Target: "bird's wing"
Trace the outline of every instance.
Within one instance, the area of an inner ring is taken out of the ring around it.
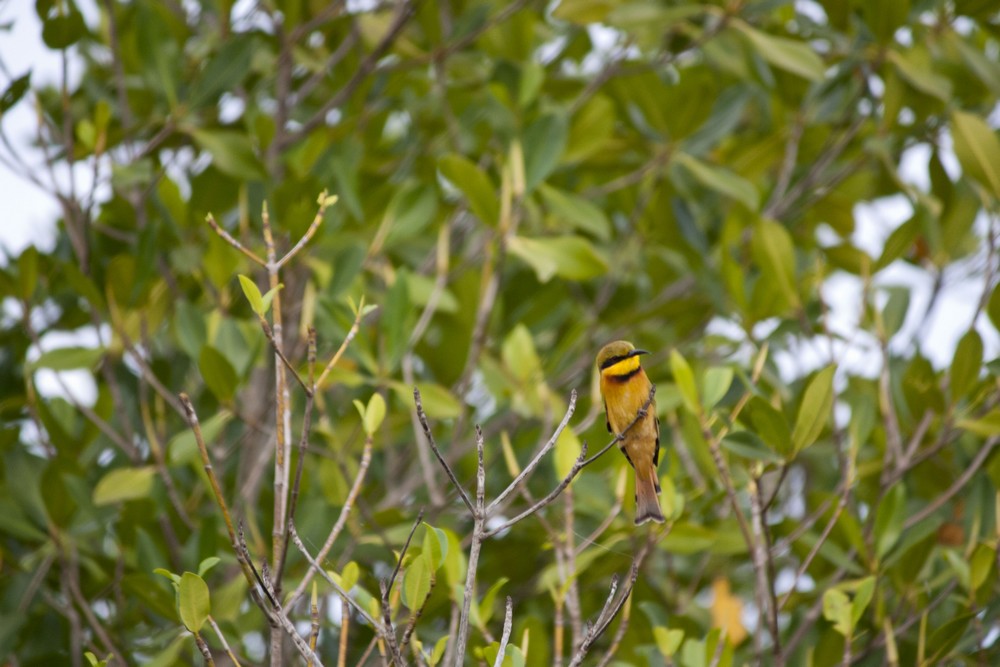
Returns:
[[[659,419],[656,417],[654,417],[656,436],[655,443],[655,447],[653,457],[653,462],[654,466],[658,466],[658,460],[660,448],[660,430]]]

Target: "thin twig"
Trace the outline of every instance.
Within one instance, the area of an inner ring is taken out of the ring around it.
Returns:
[[[491,537],[509,528],[525,518],[534,514],[557,498],[573,480],[582,469],[593,463],[612,447],[623,440],[632,427],[646,414],[655,396],[656,389],[654,384],[650,390],[647,400],[634,419],[602,449],[596,454],[587,459],[588,446],[584,441],[580,453],[567,475],[550,493],[527,509],[501,525],[490,529],[483,534],[485,538]]]
[[[388,606],[388,596],[396,579],[406,553],[409,547],[416,530],[419,526],[423,518],[424,510],[425,509],[421,508],[404,544],[391,575],[387,583],[385,592],[383,596],[383,604]]]
[[[600,613],[595,621],[590,624],[587,632],[578,649],[569,663],[569,667],[578,667],[583,661],[590,649],[622,609],[626,599],[630,596],[639,572],[638,563],[633,562],[628,581],[620,596],[616,596],[619,582],[617,574],[613,576],[609,595]]]
[[[186,393],[180,393],[179,397],[188,421],[194,435],[204,468],[217,503],[223,516],[233,549],[241,566],[244,576],[252,588],[257,582],[249,561],[243,557],[240,545],[228,506],[222,493],[221,487],[213,467],[201,429],[197,414],[190,399]]]
[[[213,617],[209,614],[208,620],[216,634],[225,651],[235,667],[241,667],[241,664],[233,652],[225,637],[217,623]]]
[[[205,218],[216,234],[234,248],[249,258],[250,260],[263,267],[268,264],[252,251],[247,248],[239,241],[232,236],[223,228],[217,223],[213,215],[210,212]]]
[[[358,603],[350,596],[348,591],[344,590],[321,566],[309,553],[298,534],[294,524],[289,522],[289,534],[293,542],[309,563],[311,571],[319,573],[334,589],[339,594],[348,601],[348,602],[362,618],[372,626],[379,634],[384,635],[386,631],[382,624],[373,617]]]
[[[197,646],[204,659],[206,667],[216,667],[212,656],[211,651],[207,644],[198,632],[194,633],[194,638]]]
[[[459,622],[457,638],[455,646],[456,661],[463,661],[467,644],[472,601],[475,597],[476,581],[479,557],[482,544],[486,538],[485,529],[485,487],[484,444],[482,431],[477,424],[476,430],[477,464],[477,476],[476,503],[472,512],[474,519],[473,535],[468,560],[462,610]],[[444,466],[445,464],[435,446],[435,452],[438,456]],[[452,477],[453,473],[446,467]],[[422,407],[418,410],[422,415]]]
[[[414,387],[413,394],[418,417],[422,426],[428,442],[432,450],[458,492],[469,511],[475,516],[476,510],[473,505],[471,500],[463,487],[441,453],[435,441],[426,415],[423,408],[420,391],[417,387]]]
[[[341,612],[341,625],[339,641],[338,662],[338,667],[346,667],[346,661],[348,645],[350,614],[349,604],[344,596],[340,596],[341,603],[342,607]],[[358,665],[364,665],[363,659]]]
[[[359,494],[372,458],[372,437],[367,437],[358,471],[338,518],[316,556],[317,562],[324,562],[333,545],[343,528]],[[315,571],[310,569],[288,599],[287,607],[291,608],[302,595],[312,579]]]
[[[975,475],[996,446],[1000,441],[1000,437],[994,436],[988,440],[979,450],[976,455],[959,476],[946,491],[916,512],[908,516],[903,523],[903,531],[911,528],[934,513],[956,494],[964,489],[971,478]]]
[[[358,332],[360,327],[360,323],[364,315],[363,300],[358,309],[354,321],[344,340],[336,352],[324,368],[315,383],[315,387],[322,388],[326,378],[336,365]]]
[[[521,472],[489,505],[486,510],[487,514],[491,513],[512,493],[520,487],[531,474],[538,465],[543,457],[552,449],[574,413],[577,399],[577,393],[575,389],[571,391],[569,404],[563,418],[553,433],[551,437],[535,456],[524,468]]]
[[[318,641],[320,629],[320,619],[318,602],[317,587],[315,581],[313,584],[310,605],[310,614],[311,624],[309,638],[309,646],[311,650],[315,652]],[[346,638],[344,631],[346,624],[349,619],[349,610],[342,617],[342,638]],[[311,661],[309,661],[306,667],[311,667]]]
[[[512,624],[512,597],[506,596],[505,617],[503,628],[502,636],[499,644],[498,653],[494,662],[494,667],[501,667],[504,659],[511,632]]]
[[[387,52],[415,12],[416,1],[404,0],[400,4],[396,14],[381,40],[372,51],[355,69],[350,79],[336,92],[308,119],[294,132],[289,133],[278,146],[279,150],[283,149],[306,136],[324,123],[329,112],[346,102],[363,81],[374,71],[380,59]]]

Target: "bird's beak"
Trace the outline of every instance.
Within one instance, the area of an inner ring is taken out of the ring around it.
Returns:
[[[648,354],[651,352],[644,350],[640,349],[636,349],[631,352],[628,356],[630,357]]]

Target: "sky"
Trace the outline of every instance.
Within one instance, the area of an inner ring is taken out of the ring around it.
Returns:
[[[900,333],[892,341],[895,352],[917,343],[937,368],[948,366],[958,339],[968,330],[983,285],[974,268],[983,264],[983,253],[953,268],[926,326],[917,331],[932,287],[929,274],[899,260],[879,274],[875,283],[884,286],[897,285],[914,287],[908,317]],[[30,244],[46,250],[54,243],[59,210],[55,200],[27,180],[0,163],[0,192],[17,194],[5,197],[5,214],[0,226],[0,249],[15,256]],[[45,48],[41,40],[41,25],[32,3],[25,0],[0,0],[0,24],[14,24],[8,32],[0,34],[0,87],[5,88],[10,80],[32,70],[32,84],[58,81],[60,74],[60,55]],[[834,353],[845,371],[869,375],[881,365],[877,345],[857,327],[861,307],[862,285],[859,278],[838,272],[829,278],[823,286],[823,296],[830,305],[829,328],[842,339],[833,343]],[[856,229],[852,241],[877,258],[888,235],[912,214],[912,208],[902,195],[855,206]],[[801,340],[775,358],[784,376],[794,378],[829,363],[831,341],[823,339]],[[28,95],[2,118],[4,129],[24,155],[37,159],[29,149],[36,118]],[[929,190],[927,164],[930,153],[928,146],[916,146],[905,155],[899,172],[904,180],[924,190]],[[995,358],[1000,350],[1000,338],[983,315],[975,325],[984,339],[986,359]],[[61,394],[64,389],[54,377],[38,377],[43,395]],[[960,173],[958,162],[948,150],[942,159],[953,178]],[[716,320],[710,328],[721,333],[734,333],[734,324]],[[93,3],[81,2],[80,7],[91,24],[96,20]],[[598,47],[610,38],[597,27],[592,35]],[[73,382],[69,384],[80,388],[84,402],[93,395],[90,387]],[[79,340],[51,341],[54,346],[81,344]],[[96,332],[80,332],[84,340],[96,340]],[[78,76],[70,59],[70,77]],[[840,240],[829,230],[831,244]],[[89,173],[81,170],[80,177],[89,179]],[[979,220],[980,229],[985,229],[985,220]]]

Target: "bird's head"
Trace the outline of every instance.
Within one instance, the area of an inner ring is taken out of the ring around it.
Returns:
[[[644,354],[648,354],[647,350],[636,349],[632,343],[627,341],[615,341],[605,345],[600,351],[597,356],[597,365],[600,370],[607,369],[627,359]]]

